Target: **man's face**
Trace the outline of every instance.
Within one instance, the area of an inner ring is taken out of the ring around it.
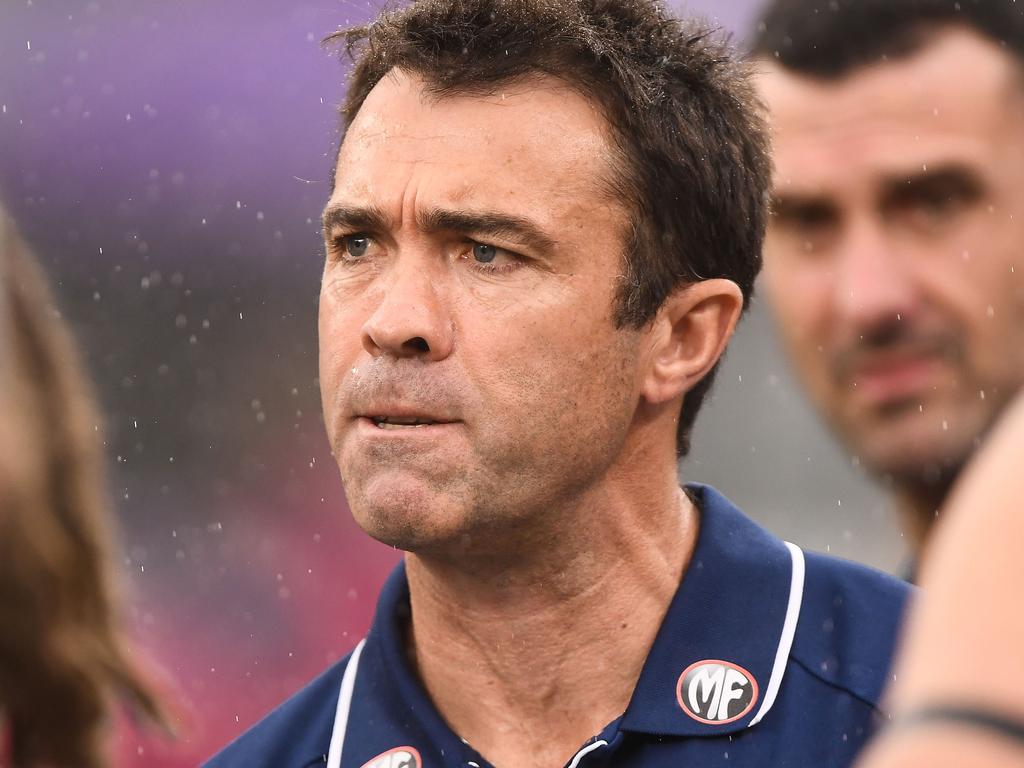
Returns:
[[[605,121],[590,102],[552,79],[541,78],[501,89],[495,95],[432,97],[418,77],[396,70],[373,89],[349,129],[339,155],[336,184],[324,214],[328,254],[322,285],[319,323],[321,387],[327,430],[356,520],[374,537],[407,550],[470,543],[477,533],[511,530],[594,487],[615,463],[628,434],[638,398],[638,364],[641,332],[615,329],[613,308],[627,213],[609,197],[610,152]]]
[[[760,84],[771,114],[775,145],[774,210],[765,249],[765,283],[784,341],[815,403],[853,451],[872,471],[914,484],[950,476],[972,452],[977,440],[1024,379],[1024,113],[1024,86],[1009,56],[970,32],[951,29],[913,56],[857,71],[836,82],[801,78],[767,63]]]

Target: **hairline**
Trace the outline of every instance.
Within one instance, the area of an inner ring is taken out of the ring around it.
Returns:
[[[1024,52],[1019,52],[1005,45],[976,25],[964,20],[948,19],[923,19],[907,25],[906,30],[910,39],[894,50],[883,52],[880,57],[872,60],[854,60],[835,72],[817,71],[810,68],[787,64],[782,57],[773,56],[767,51],[753,50],[748,59],[756,64],[760,62],[768,63],[785,73],[802,77],[822,83],[839,84],[867,70],[902,63],[921,55],[945,36],[953,32],[967,33],[1004,55],[1007,61],[1010,86],[1014,81],[1024,96]]]

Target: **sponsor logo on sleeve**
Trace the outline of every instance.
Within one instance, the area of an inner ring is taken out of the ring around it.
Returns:
[[[414,747],[404,746],[391,749],[373,758],[363,765],[362,768],[422,768],[423,764],[420,754]]]
[[[747,670],[730,662],[712,659],[699,661],[686,668],[680,676],[676,685],[677,701],[687,715],[698,722],[711,725],[723,725],[740,719],[750,712],[758,698],[758,687],[754,678]]]

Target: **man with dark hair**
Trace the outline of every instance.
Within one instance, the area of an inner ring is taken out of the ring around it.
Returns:
[[[759,264],[769,169],[764,131],[744,66],[700,27],[672,18],[648,0],[425,0],[339,35],[355,60],[333,190],[323,215],[327,254],[320,303],[320,371],[326,426],[353,515],[370,535],[408,553],[381,593],[374,626],[353,652],[213,759],[210,766],[372,768],[407,766],[550,766],[848,765],[872,728],[906,588],[881,574],[803,552],[768,535],[709,487],[678,485],[676,464],[708,381],[750,293]]]
[[[814,403],[856,459],[891,490],[914,551],[924,542],[945,496],[968,458],[1024,381],[1024,8],[1011,0],[777,0],[766,9],[752,42],[760,89],[770,111],[775,150],[774,199],[765,250],[765,286],[785,343]]]

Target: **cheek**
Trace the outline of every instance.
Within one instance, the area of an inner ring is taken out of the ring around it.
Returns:
[[[764,286],[778,329],[784,340],[794,353],[800,354],[807,345],[815,350],[825,344],[832,312],[830,306],[834,298],[834,282],[831,268],[823,264],[793,264],[787,259],[778,258],[769,264],[766,256],[766,266],[764,274]]]
[[[973,358],[979,366],[992,369],[1009,368],[1012,374],[1019,378],[1024,370],[1024,305],[1019,285],[1007,268],[996,270],[978,264],[984,272],[964,272],[939,286],[933,286],[932,293],[936,302],[943,301],[952,323],[962,329],[966,337],[963,341],[968,358]]]
[[[539,441],[562,443],[567,449],[585,433],[598,431],[629,409],[630,398],[635,398],[635,354],[627,349],[626,332],[586,324],[578,319],[574,322],[561,319],[557,321],[530,320],[513,333],[503,334],[494,349],[495,357],[485,362],[486,373],[478,378],[483,392],[490,391],[496,418],[508,424],[508,429],[521,434],[528,429]]]
[[[347,309],[347,305],[325,288],[321,293],[318,317],[319,374],[322,401],[324,412],[328,420],[328,429],[332,429],[331,418],[338,406],[338,392],[345,375],[353,363],[361,348],[360,331],[361,326]]]

